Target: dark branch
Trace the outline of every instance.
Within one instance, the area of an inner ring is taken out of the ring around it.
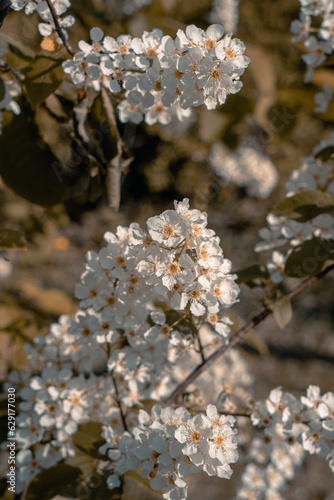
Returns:
[[[14,69],[5,62],[2,60],[0,60],[0,69],[1,71],[11,73],[17,80],[20,84],[23,84],[25,80],[25,78],[23,74],[18,71]]]
[[[178,395],[182,394],[189,384],[190,384],[229,349],[239,343],[246,335],[248,333],[265,319],[272,314],[273,310],[266,309],[256,316],[246,325],[237,332],[230,340],[228,344],[220,347],[204,361],[194,369],[190,375],[179,385],[165,401],[167,405],[171,404],[176,399]],[[307,279],[296,288],[286,295],[290,300],[297,296],[327,274],[334,269],[334,264],[332,264],[319,273]]]
[[[60,26],[57,14],[51,0],[46,0],[46,2],[48,6],[52,16],[57,34],[58,34],[62,41],[68,53],[72,56],[76,53],[75,52],[72,48],[67,39],[61,27]]]

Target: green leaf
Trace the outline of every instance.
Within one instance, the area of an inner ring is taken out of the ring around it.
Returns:
[[[0,250],[15,249],[25,249],[26,247],[26,242],[24,236],[20,231],[7,229],[1,229],[0,232]]]
[[[27,492],[25,496],[25,500],[48,500],[64,492],[73,485],[73,483],[81,476],[81,471],[79,468],[73,467],[64,463],[61,463],[48,469],[44,470],[34,478],[30,484]]]
[[[33,109],[45,101],[48,96],[57,90],[64,78],[64,73],[61,65],[67,59],[62,57],[57,59],[55,58],[43,55],[37,55],[34,61],[30,64],[28,69],[26,72],[26,79],[25,81],[28,97]]]
[[[50,148],[42,139],[34,119],[34,114],[23,98],[19,102],[21,109],[21,114],[17,116],[10,113],[5,116],[9,119],[4,125],[0,140],[1,161],[0,166],[0,174],[5,184],[17,194],[29,201],[44,206],[49,207],[59,203],[64,200],[67,190],[67,186],[63,176],[63,170],[58,159],[52,152]]]
[[[273,211],[274,215],[279,216],[292,217],[301,216],[297,219],[301,222],[305,222],[323,213],[334,213],[334,197],[327,193],[320,191],[315,190],[311,191],[305,191],[297,194],[284,200],[277,205]]]
[[[76,468],[80,469],[82,477],[86,479],[92,475],[96,469],[97,461],[96,459],[85,452],[76,447],[76,452],[75,456],[66,458],[65,464],[70,466]]]
[[[273,302],[270,307],[273,312],[273,316],[277,324],[281,329],[285,327],[291,320],[293,315],[292,305],[290,300],[287,296],[283,295],[279,297],[279,299]]]
[[[0,102],[4,99],[6,92],[5,84],[2,78],[0,76]]]
[[[334,260],[334,240],[323,240],[318,238],[314,238],[305,242],[301,245],[295,248],[286,260],[284,274],[290,277],[297,278],[302,278],[314,275],[322,270],[326,261],[329,260]]]
[[[92,457],[99,459],[105,459],[105,456],[101,454],[98,450],[100,446],[106,442],[101,436],[102,428],[102,424],[97,422],[90,422],[88,423],[80,424],[77,433],[73,437],[73,441],[77,448],[86,453]]]
[[[27,62],[30,63],[34,59],[35,55],[33,50],[29,48],[29,45],[22,43],[8,35],[4,33],[1,33],[1,43],[4,47],[6,51],[6,61],[9,65],[15,69],[22,69],[23,65],[25,67]]]
[[[144,400],[140,400],[140,404],[139,405],[135,405],[132,407],[131,408],[131,412],[137,413],[138,415],[140,410],[144,410],[149,413],[150,413],[153,406],[157,404],[158,404],[162,403],[156,400],[146,399]]]
[[[235,272],[238,276],[237,283],[245,283],[252,288],[254,287],[263,285],[266,280],[271,276],[265,266],[257,265],[252,265],[248,267]]]

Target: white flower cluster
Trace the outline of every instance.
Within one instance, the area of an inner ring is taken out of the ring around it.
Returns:
[[[16,488],[18,493],[23,491],[26,481],[30,481],[43,469],[47,469],[68,457],[74,456],[76,452],[72,442],[71,436],[77,432],[79,424],[91,421],[97,421],[107,424],[113,423],[116,427],[121,422],[119,409],[116,403],[113,380],[108,376],[96,376],[92,374],[88,378],[83,375],[74,375],[74,368],[68,360],[68,356],[60,360],[56,350],[63,345],[62,335],[58,335],[58,343],[50,343],[50,335],[47,335],[45,349],[36,348],[34,354],[41,358],[43,350],[46,357],[43,370],[39,372],[35,370],[26,370],[20,373],[15,371],[10,373],[6,387],[16,387],[18,396],[20,400],[19,407],[20,413],[17,419],[17,430],[16,434],[19,450],[16,457],[18,469]],[[74,352],[76,346],[72,344]]]
[[[218,22],[223,25],[226,32],[231,32],[236,33],[239,20],[239,0],[214,0],[212,9],[210,13],[210,22]]]
[[[136,426],[137,416],[131,409],[145,399],[160,399],[169,395],[178,382],[172,370],[180,357],[193,350],[198,340],[198,328],[205,324],[210,325],[212,335],[227,342],[231,322],[224,315],[224,310],[236,302],[239,289],[235,282],[236,275],[230,274],[231,262],[224,258],[215,233],[207,228],[207,214],[189,208],[189,203],[187,199],[175,204],[175,210],[169,210],[147,220],[148,231],[143,231],[138,224],[131,224],[129,228],[118,227],[116,234],[106,233],[107,246],[98,253],[88,251],[86,268],[76,292],[81,308],[74,316],[61,316],[58,323],[51,325],[49,334],[35,337],[33,347],[29,344],[25,346],[31,368],[21,373],[11,372],[7,386],[16,387],[20,412],[17,422],[18,463],[17,491],[23,491],[25,482],[60,461],[75,454],[72,438],[80,424],[93,421],[113,426],[113,432],[120,437],[125,429],[119,405],[126,411],[125,417],[129,428]],[[191,353],[188,368],[198,364]],[[173,327],[185,320],[180,332]],[[229,470],[227,466],[219,465],[213,460],[212,467],[217,466]],[[232,365],[227,356],[225,371]],[[238,357],[233,362],[237,367]]]
[[[328,460],[330,468],[334,473],[334,448],[333,444],[334,432],[334,392],[329,392],[321,396],[321,392],[319,386],[309,386],[305,395],[299,399],[289,393],[285,392],[279,387],[271,391],[268,398],[264,401],[258,401],[251,416],[252,424],[263,431],[262,436],[256,435],[253,440],[248,453],[249,457],[257,463],[248,463],[242,475],[242,486],[237,495],[237,500],[263,500],[281,500],[280,490],[294,477],[296,467],[302,464],[305,453],[315,454]]]
[[[211,325],[215,332],[227,341],[229,334],[229,322],[225,317],[224,311],[236,302],[239,291],[235,275],[230,274],[231,264],[224,256],[217,237],[213,231],[206,228],[207,214],[189,208],[189,203],[186,199],[181,202],[175,202],[175,210],[168,210],[156,217],[149,218],[147,224],[148,232],[143,231],[137,224],[131,224],[129,228],[118,228],[116,234],[106,233],[105,238],[109,245],[98,253],[89,252],[85,271],[76,290],[76,296],[81,300],[80,307],[89,309],[84,313],[89,316],[99,315],[102,327],[96,335],[96,342],[121,342],[121,347],[113,351],[109,360],[108,367],[118,382],[120,394],[129,407],[137,403],[140,397],[152,398],[152,391],[156,398],[168,395],[169,365],[176,362],[186,349],[194,346],[196,338],[181,333],[176,326],[183,317],[197,328],[206,323]],[[164,303],[163,308],[155,306],[155,302]],[[161,392],[155,392],[159,382]]]
[[[21,110],[19,104],[13,99],[21,93],[21,87],[16,81],[12,80],[2,80],[4,87],[4,96],[2,100],[0,100],[0,135],[2,130],[2,123],[3,117],[2,110],[10,110],[16,115],[20,114]]]
[[[125,92],[125,98],[118,106],[120,121],[138,123],[144,119],[147,124],[151,125],[157,122],[167,125],[176,114],[179,119],[190,116],[191,108],[204,104],[209,109],[213,109],[219,104],[223,104],[228,94],[239,92],[242,86],[240,79],[250,60],[244,55],[245,46],[239,39],[232,39],[230,35],[223,36],[223,27],[219,25],[212,25],[205,31],[191,24],[185,31],[179,29],[175,39],[164,35],[160,29],[155,29],[151,32],[145,32],[141,38],[133,38],[129,35],[121,35],[115,39],[105,35],[100,28],[94,28],[90,31],[91,45],[82,40],[78,43],[80,51],[73,58],[62,63],[64,71],[71,76],[73,83],[80,87],[86,82],[98,90],[101,84],[114,93]]]
[[[85,272],[82,276],[82,284],[77,286],[76,295],[81,300],[80,306],[110,313],[115,329],[122,328],[126,331],[126,319],[130,312],[133,317],[132,322],[136,324],[149,315],[154,324],[161,325],[163,320],[161,311],[152,311],[152,301],[157,300],[165,302],[168,307],[174,310],[189,310],[194,316],[203,318],[209,313],[217,313],[233,305],[237,300],[239,288],[235,281],[236,275],[231,274],[231,262],[224,258],[219,239],[212,230],[207,229],[207,214],[198,210],[191,210],[187,198],[180,202],[175,202],[175,210],[167,210],[158,216],[150,217],[147,222],[147,232],[134,223],[127,228],[119,227],[116,234],[106,233],[104,237],[109,245],[98,253],[89,252]]]
[[[262,240],[255,245],[255,251],[259,252],[284,246],[288,244],[292,247],[298,246],[304,242],[314,237],[318,237],[324,240],[334,240],[334,218],[332,214],[328,213],[324,213],[316,216],[305,222],[300,222],[284,216],[279,216],[269,213],[266,219],[269,227],[259,229],[259,235]],[[327,160],[323,160],[317,157],[321,151],[334,146],[334,136],[329,139],[321,142],[312,152],[312,156],[303,158],[300,168],[292,172],[289,180],[286,184],[286,197],[288,198],[300,193],[310,191],[320,191],[328,194],[334,196],[334,183],[333,179],[334,167],[334,161],[330,158]],[[267,267],[271,275],[272,280],[277,283],[283,280],[282,275],[286,258],[292,251],[290,247],[285,257],[277,251],[273,252],[272,259],[267,263]]]
[[[49,37],[54,36],[58,44],[62,44],[63,43],[56,31],[54,21],[49,7],[45,0],[11,0],[11,8],[17,11],[24,10],[26,15],[30,15],[36,11],[43,21],[38,24],[38,30],[43,37]],[[65,37],[68,38],[68,34],[65,28],[72,27],[75,23],[75,18],[71,15],[61,17],[71,6],[71,0],[51,0],[53,7],[58,18],[59,24]]]
[[[303,41],[304,47],[308,53],[302,56],[302,60],[306,63],[308,68],[305,77],[305,82],[309,82],[313,74],[314,68],[319,66],[325,62],[328,55],[333,52],[334,44],[334,5],[332,0],[299,0],[301,5],[299,20],[294,20],[291,24],[291,32],[295,35],[292,39],[293,42]],[[314,17],[316,20],[316,26],[312,26]],[[321,21],[320,27],[318,29],[319,21],[319,17]]]
[[[139,410],[138,425],[132,429],[132,433],[124,432],[118,443],[112,427],[105,427],[102,435],[107,442],[99,450],[107,455],[114,462],[115,472],[108,478],[107,483],[110,489],[114,489],[120,485],[119,476],[130,470],[142,469],[142,477],[149,479],[150,486],[154,490],[160,490],[164,489],[163,498],[170,500],[175,500],[179,498],[183,500],[187,498],[187,485],[183,478],[191,474],[204,471],[209,475],[229,479],[233,473],[230,463],[235,463],[238,458],[236,431],[233,427],[235,420],[232,416],[220,415],[214,405],[208,405],[206,415],[200,414],[193,416],[183,407],[175,409],[169,407],[165,408],[155,404],[149,414],[143,410]]]
[[[209,164],[218,176],[222,178],[225,182],[231,182],[241,187],[245,187],[249,196],[253,196],[259,198],[264,199],[268,198],[278,182],[279,176],[274,164],[269,157],[265,156],[257,144],[252,144],[245,139],[235,153],[231,153],[222,143],[215,143],[211,148],[209,159]]]

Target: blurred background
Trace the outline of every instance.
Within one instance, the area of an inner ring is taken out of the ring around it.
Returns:
[[[134,157],[124,176],[119,212],[112,210],[94,177],[85,175],[79,167],[71,175],[71,187],[65,201],[52,207],[45,207],[34,204],[17,195],[0,180],[0,228],[22,231],[26,240],[26,250],[10,250],[0,253],[0,380],[4,382],[10,369],[23,369],[25,362],[23,344],[48,331],[49,323],[57,321],[59,314],[76,312],[74,289],[84,268],[83,263],[87,250],[100,250],[104,233],[135,221],[144,225],[147,218],[172,207],[173,199],[189,198],[192,207],[208,212],[209,225],[220,237],[225,256],[232,261],[234,271],[255,263],[265,264],[271,253],[254,254],[253,247],[259,241],[257,231],[266,225],[265,216],[285,195],[284,186],[290,174],[321,140],[328,137],[334,122],[333,102],[326,113],[314,113],[314,95],[324,83],[334,87],[330,64],[324,69],[316,70],[310,83],[304,84],[305,65],[301,58],[303,45],[291,43],[290,23],[299,17],[299,2],[295,0],[242,0],[238,3],[231,0],[225,2],[226,30],[234,29],[234,34],[244,42],[251,62],[242,79],[244,86],[238,94],[229,96],[225,105],[211,112],[202,107],[195,110],[192,120],[179,130],[175,126],[120,124],[120,134]],[[311,384],[320,385],[323,393],[334,388],[333,276],[329,275],[293,301],[293,320],[282,331],[270,317],[239,348],[256,380],[254,390],[256,399],[264,398],[272,388],[280,385],[299,396]],[[76,24],[69,31],[72,47],[81,39],[88,40],[91,26],[100,26],[106,34],[116,37],[124,32],[140,37],[143,31],[159,28],[173,37],[178,29],[193,23],[205,30],[210,23],[223,23],[221,16],[209,0],[155,0],[151,2],[83,1],[73,0],[70,13],[76,17]],[[303,467],[297,470],[296,478],[284,495],[287,500],[334,500],[334,478],[324,460],[308,456]],[[205,497],[211,500],[233,499],[242,467],[237,465],[231,482],[200,474],[189,479],[189,500]],[[41,50],[36,18],[11,11],[0,30],[36,52]],[[54,152],[64,149],[69,133],[67,124],[56,122],[43,106],[36,111],[41,134]],[[260,289],[250,290],[242,284],[240,303],[231,311],[236,328],[258,313],[263,295]],[[129,480],[126,498],[134,500],[150,499],[157,497]],[[21,144],[20,156],[29,155],[29,142]],[[0,161],[5,163],[8,152],[2,143]],[[297,283],[291,279],[286,286],[290,289]]]

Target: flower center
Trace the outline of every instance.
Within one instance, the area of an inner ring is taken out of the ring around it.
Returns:
[[[200,251],[200,258],[204,260],[207,260],[209,256],[209,254],[206,248],[202,248]]]
[[[230,47],[227,47],[225,51],[225,55],[226,59],[231,59],[231,60],[235,58],[235,54],[234,50]]]
[[[201,438],[201,433],[200,435],[199,431],[193,431],[190,435],[190,437],[191,441],[199,443],[197,442],[199,442]]]
[[[157,52],[157,48],[155,47],[151,47],[146,50],[146,54],[148,58],[152,59],[156,57]]]
[[[163,229],[163,236],[166,238],[172,237],[175,233],[175,228],[172,226],[166,225]]]
[[[118,49],[118,52],[122,55],[124,55],[128,53],[128,46],[126,45],[120,45]]]
[[[212,79],[219,79],[221,75],[220,76],[220,72],[218,68],[215,68],[210,71],[210,75]]]
[[[208,50],[211,50],[215,48],[217,44],[215,40],[207,40],[205,44],[205,48]]]
[[[191,292],[191,296],[193,300],[199,300],[201,296],[201,292],[199,290],[195,290]]]
[[[170,263],[167,268],[169,273],[173,275],[176,275],[181,270],[180,267],[176,261],[175,261],[171,263]]]
[[[224,437],[222,435],[218,435],[213,441],[216,446],[218,447],[222,447],[224,443]]]
[[[218,320],[218,316],[215,314],[209,314],[208,318],[208,322],[212,325],[213,325],[217,324]]]
[[[71,400],[72,405],[75,406],[79,405],[80,401],[80,397],[78,396],[73,396]]]

